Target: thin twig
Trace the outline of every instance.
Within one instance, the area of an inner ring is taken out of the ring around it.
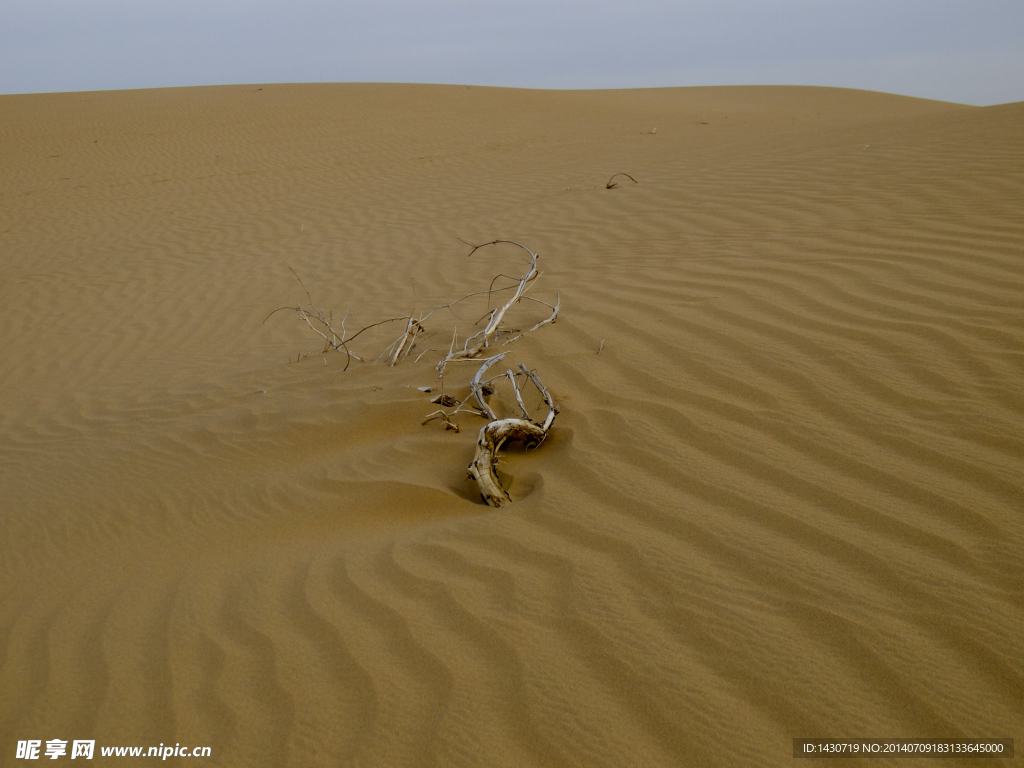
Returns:
[[[510,368],[507,372],[507,376],[511,383],[523,419],[529,419],[529,414],[522,399],[520,391],[516,381],[516,375]]]
[[[486,359],[471,380],[471,394],[476,401],[480,410],[492,421],[497,418],[493,411],[483,398],[482,387],[480,379],[485,371],[492,365],[505,358],[505,352]]]
[[[519,301],[530,282],[537,277],[538,271],[536,266],[538,255],[525,246],[517,242],[499,239],[479,245],[467,243],[472,246],[471,257],[478,249],[491,245],[502,243],[512,244],[526,251],[530,256],[530,268],[526,274],[521,277],[512,297],[507,301],[505,305],[492,311],[489,321],[481,336],[480,340],[470,349],[468,340],[461,353],[451,354],[438,363],[437,368],[439,376],[443,376],[445,367],[449,362],[459,359],[472,359],[478,357],[483,349],[487,348],[505,314],[513,305]]]
[[[560,307],[560,297],[556,296],[556,303],[552,308],[552,314],[546,319],[538,323],[527,331],[504,342],[505,345],[509,344],[547,324],[554,323],[557,319]],[[523,297],[529,299],[533,297]]]
[[[626,173],[616,173],[609,179],[606,185],[606,189],[611,189],[617,186],[617,183],[612,183],[612,180],[618,176],[624,176],[629,179],[635,183],[638,183],[632,176]]]

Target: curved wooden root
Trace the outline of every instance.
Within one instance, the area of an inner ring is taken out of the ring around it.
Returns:
[[[491,507],[501,507],[511,502],[508,494],[501,486],[495,473],[495,464],[498,452],[504,443],[511,440],[520,440],[533,447],[542,441],[547,434],[540,425],[523,419],[511,418],[491,422],[480,429],[475,456],[468,469],[469,476],[476,480],[483,500]]]
[[[482,499],[491,507],[501,507],[511,502],[511,498],[499,483],[495,469],[498,452],[506,442],[517,440],[524,442],[527,448],[537,447],[544,441],[557,413],[557,409],[548,391],[537,376],[520,363],[519,370],[530,379],[540,392],[548,408],[548,413],[543,422],[539,424],[529,419],[521,398],[514,374],[509,370],[508,375],[524,418],[509,418],[492,421],[480,430],[474,458],[468,468],[468,475],[478,483]]]

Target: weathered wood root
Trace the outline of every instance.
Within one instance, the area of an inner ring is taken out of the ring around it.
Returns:
[[[537,423],[529,419],[523,406],[514,374],[509,370],[508,375],[513,385],[523,418],[510,418],[493,420],[480,430],[474,458],[468,468],[468,475],[477,482],[482,498],[487,505],[498,508],[510,503],[511,499],[498,480],[495,469],[498,452],[506,442],[517,440],[524,442],[527,448],[537,447],[544,441],[557,413],[557,408],[537,375],[520,364],[519,368],[533,383],[541,393],[548,408],[548,413],[543,422]]]
[[[475,457],[468,469],[469,476],[476,480],[483,500],[491,507],[502,507],[512,500],[501,486],[495,472],[495,463],[498,451],[504,443],[510,440],[523,440],[527,445],[538,444],[546,435],[543,429],[533,422],[515,418],[492,421],[480,430]]]

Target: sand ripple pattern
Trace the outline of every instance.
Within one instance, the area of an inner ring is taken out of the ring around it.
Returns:
[[[571,766],[788,765],[793,736],[1000,736],[1024,741],[1019,715],[1024,687],[1024,257],[1022,104],[975,108],[860,92],[804,88],[725,88],[563,93],[434,86],[300,85],[0,97],[0,219],[0,340],[0,581],[1,766],[12,762],[13,739],[92,738],[103,744],[196,743],[213,747],[213,766]],[[475,424],[457,435],[421,426],[429,366],[352,368],[321,357],[300,326],[269,311],[302,298],[291,265],[323,305],[360,323],[454,297],[517,263],[499,252],[467,259],[461,242],[517,237],[542,253],[543,289],[561,293],[564,319],[523,340],[515,355],[540,370],[564,410],[540,453],[510,453],[504,468],[519,502],[495,514],[480,505],[463,476]],[[641,184],[602,188],[615,171],[629,171]]]

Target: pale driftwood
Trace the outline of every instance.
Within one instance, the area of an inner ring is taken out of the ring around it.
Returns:
[[[389,361],[389,367],[393,367],[399,360],[403,350],[410,341],[415,335],[418,324],[412,315],[410,315],[407,324],[406,328],[398,343],[394,346],[394,351]]]
[[[506,353],[501,353],[486,360],[477,371],[471,380],[471,394],[476,401],[481,412],[487,418],[492,421],[496,420],[497,418],[493,411],[483,398],[486,393],[484,389],[485,385],[481,381],[482,375],[492,365],[504,359]]]
[[[529,418],[519,390],[516,377],[531,374],[520,364],[520,372],[515,373],[510,370],[489,379],[483,379],[483,375],[490,367],[504,359],[506,353],[501,353],[485,360],[471,379],[469,396],[462,402],[445,394],[432,399],[432,403],[454,408],[454,410],[447,412],[441,410],[433,412],[426,417],[424,424],[436,419],[444,419],[447,429],[456,429],[451,418],[462,412],[472,413],[490,421],[498,420],[494,410],[483,398],[495,392],[492,382],[506,378],[511,382],[523,418]],[[476,409],[469,405],[472,399],[476,404]]]
[[[426,331],[421,324],[422,320],[418,320],[410,314],[406,329],[402,336],[395,347],[394,352],[389,363],[389,367],[392,367],[401,360],[405,359],[411,351],[419,334]]]
[[[483,351],[493,341],[502,320],[509,309],[522,299],[527,287],[539,274],[537,267],[538,255],[525,246],[515,241],[498,239],[479,245],[468,243],[474,249],[469,253],[470,257],[480,248],[501,243],[513,244],[530,254],[530,268],[527,273],[519,277],[511,298],[502,306],[490,311],[488,322],[484,330],[467,339],[462,350],[457,352],[453,350],[437,364],[438,376],[443,376],[447,363],[460,361],[478,359]],[[469,344],[477,340],[471,347]]]
[[[505,443],[516,440],[523,441],[528,448],[539,446],[545,439],[557,413],[557,409],[548,391],[541,382],[538,376],[521,364],[520,371],[527,376],[539,390],[548,408],[548,414],[542,423],[537,423],[529,418],[516,382],[516,375],[510,370],[506,373],[512,384],[523,417],[494,420],[480,429],[474,458],[466,471],[477,483],[482,497],[486,504],[493,507],[501,507],[511,502],[511,498],[501,485],[496,474],[495,467],[498,452]]]
[[[459,401],[446,395],[442,395],[432,400],[432,403],[450,407],[454,405],[454,410],[447,412],[442,409],[433,412],[426,417],[422,424],[426,424],[436,419],[440,419],[444,422],[446,429],[460,432],[458,424],[451,419],[464,410],[482,417],[490,421],[497,420],[496,414],[483,398],[494,391],[490,384],[490,380],[483,381],[482,377],[487,369],[504,358],[505,352],[484,361],[471,380],[471,388],[470,395],[463,401]],[[469,405],[471,397],[477,404],[477,408],[473,409]]]
[[[542,303],[551,308],[552,312],[550,316],[544,320],[539,322],[528,330],[503,342],[503,346],[509,344],[536,330],[545,325],[555,322],[558,316],[560,308],[560,296],[556,295],[556,302],[554,306],[550,305],[528,296],[524,296],[523,298],[535,301]]]
[[[516,374],[509,368],[507,371],[507,376],[511,384],[523,419],[529,419],[529,413],[525,406],[518,386],[515,378]]]
[[[436,419],[440,419],[444,422],[446,430],[451,430],[457,433],[460,432],[460,428],[458,424],[451,420],[451,415],[440,409],[428,415],[422,423],[423,426]]]
[[[470,257],[480,248],[505,243],[517,246],[529,254],[529,268],[525,274],[517,277],[501,274],[497,275],[486,290],[469,293],[450,303],[432,307],[425,314],[394,317],[364,326],[349,337],[346,327],[347,313],[341,320],[340,332],[334,325],[333,315],[327,315],[315,305],[308,290],[295,270],[289,267],[308,299],[309,306],[282,307],[270,313],[269,317],[279,311],[286,309],[296,312],[313,332],[325,341],[321,355],[331,349],[346,353],[346,371],[353,359],[362,362],[369,362],[352,351],[352,342],[368,330],[393,322],[405,321],[406,325],[401,335],[383,350],[375,361],[387,360],[389,368],[409,358],[421,338],[429,338],[434,332],[428,332],[424,324],[435,312],[446,308],[452,311],[454,306],[472,297],[486,294],[489,302],[491,294],[511,291],[512,295],[502,306],[489,310],[478,323],[486,319],[485,328],[465,340],[461,349],[457,347],[458,333],[455,328],[448,354],[437,363],[438,377],[443,377],[447,363],[478,360],[484,357],[484,351],[496,343],[499,336],[511,336],[502,343],[507,344],[558,319],[561,298],[557,297],[554,305],[527,295],[532,283],[540,274],[537,268],[538,255],[522,244],[511,240],[497,239],[480,245],[471,244]],[[514,305],[523,300],[539,303],[551,308],[551,315],[521,334],[517,329],[500,326],[506,314]],[[512,283],[495,289],[494,283],[502,278]],[[417,363],[432,347],[413,356]]]
[[[476,414],[488,422],[480,431],[475,454],[467,473],[477,481],[483,499],[489,506],[500,507],[512,501],[500,483],[495,469],[500,449],[510,441],[520,440],[529,448],[539,446],[547,435],[557,411],[550,394],[537,375],[520,363],[518,373],[511,369],[490,378],[483,378],[490,368],[505,358],[505,353],[486,355],[486,351],[503,338],[506,345],[558,319],[560,308],[560,296],[553,305],[527,295],[540,273],[537,268],[538,254],[518,242],[498,239],[479,245],[472,244],[471,256],[481,248],[506,242],[529,253],[529,269],[522,276],[497,275],[486,290],[468,294],[449,304],[429,308],[425,313],[394,317],[365,326],[349,336],[346,328],[347,314],[340,319],[340,329],[335,327],[333,314],[326,314],[315,305],[308,290],[293,270],[309,301],[308,306],[282,307],[296,312],[325,343],[322,355],[330,349],[346,352],[346,370],[352,359],[368,362],[352,352],[350,346],[355,339],[369,330],[393,322],[406,321],[402,334],[383,350],[377,358],[392,367],[409,358],[421,340],[429,339],[436,331],[427,331],[424,322],[436,312],[447,308],[458,318],[454,306],[472,297],[486,294],[489,308],[491,295],[509,291],[512,295],[501,305],[489,310],[476,324],[485,323],[483,329],[463,340],[462,348],[458,347],[458,331],[454,328],[449,351],[436,366],[443,383],[447,364],[461,362],[475,362],[479,366],[470,381],[470,392],[462,402],[443,393],[432,399],[439,409],[427,415],[423,424],[440,419],[448,430],[461,431],[454,417],[461,412]],[[501,325],[509,311],[520,301],[536,302],[550,308],[550,315],[525,331]],[[492,382],[507,379],[512,388],[521,418],[499,418],[485,397],[496,393]],[[521,392],[522,377],[528,378],[540,393],[549,410],[542,423],[531,418]],[[417,363],[431,348],[413,355]],[[494,288],[498,280],[508,280],[509,284]],[[431,387],[420,387],[421,391],[430,393]]]

